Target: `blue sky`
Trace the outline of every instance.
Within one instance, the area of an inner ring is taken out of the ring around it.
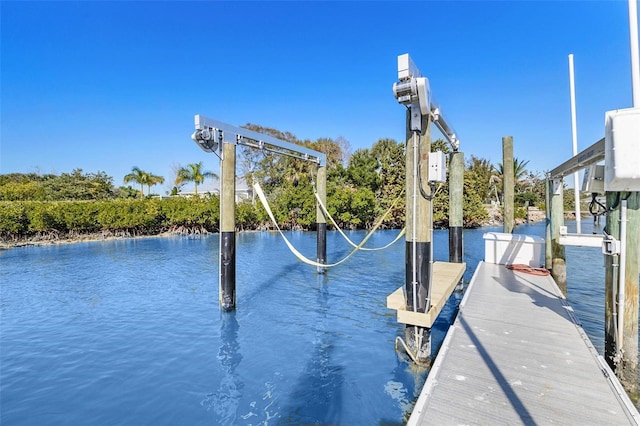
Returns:
[[[429,82],[448,122],[456,129],[464,154],[501,162],[501,136],[514,135],[516,157],[529,161],[530,171],[548,170],[571,156],[568,53],[575,55],[579,150],[584,149],[604,136],[604,114],[607,110],[632,107],[627,1],[613,1],[527,2],[523,1],[325,2],[136,2],[122,1],[90,2],[1,2],[1,122],[0,173],[22,172],[63,173],[80,167],[86,172],[104,171],[112,176],[117,186],[134,165],[172,180],[172,166],[202,161],[207,169],[218,171],[218,157],[202,152],[190,139],[196,113],[238,126],[249,122],[292,132],[300,138],[345,137],[353,149],[370,147],[380,138],[405,139],[404,107],[395,102],[391,85],[397,80],[396,57],[408,52]]]

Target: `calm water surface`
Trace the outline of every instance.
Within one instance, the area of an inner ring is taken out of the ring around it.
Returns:
[[[347,424],[351,425],[402,424],[419,393],[427,371],[416,369],[394,351],[394,338],[404,330],[385,306],[386,296],[402,284],[404,277],[404,241],[383,252],[362,252],[322,276],[294,258],[276,233],[246,233],[238,235],[237,260],[237,313],[221,313],[218,307],[217,273],[218,236],[156,238],[42,247],[26,247],[0,251],[0,412],[2,425],[79,424]],[[604,276],[601,255],[567,248],[570,299],[598,349],[602,348]],[[465,231],[466,283],[484,254],[483,232],[497,228]],[[440,344],[462,295],[455,294],[433,329],[434,348]],[[315,258],[315,233],[289,232],[288,237],[308,257]],[[336,232],[328,232],[328,262],[339,260],[351,250]],[[435,260],[448,260],[448,231],[434,232]],[[398,231],[379,231],[367,245],[382,246],[394,238]],[[543,225],[517,227],[517,233],[544,234]],[[594,256],[598,267],[583,269],[584,256]],[[366,234],[352,231],[351,238],[358,242]]]

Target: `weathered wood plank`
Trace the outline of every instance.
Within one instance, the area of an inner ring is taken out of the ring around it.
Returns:
[[[401,309],[405,309],[406,305],[405,297],[404,292],[404,287],[400,287],[387,297],[387,308],[396,310]]]
[[[410,325],[415,325],[427,328],[431,327],[458,283],[460,282],[466,268],[466,263],[433,262],[433,274],[431,296],[431,306],[428,312],[424,313],[410,311],[406,310],[406,302],[403,287],[399,288],[387,297],[387,308],[397,310],[397,318],[398,322]]]

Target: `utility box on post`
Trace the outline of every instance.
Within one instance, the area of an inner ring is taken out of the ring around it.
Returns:
[[[447,170],[446,165],[446,158],[443,152],[439,151],[429,153],[429,167],[428,180],[431,182],[446,182],[446,174]]]
[[[640,191],[640,108],[631,108],[609,111],[605,113],[605,160],[604,189],[609,192]]]
[[[593,193],[604,194],[604,166],[602,165],[593,164],[586,168],[583,179],[582,190],[584,192]]]

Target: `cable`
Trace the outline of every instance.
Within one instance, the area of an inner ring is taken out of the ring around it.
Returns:
[[[421,174],[422,166],[422,162],[418,160],[418,174],[417,172],[418,180],[418,185],[420,192],[421,196],[425,199],[429,201],[432,201],[435,195],[436,194],[427,194],[423,187],[422,182]],[[417,155],[420,157],[422,154],[420,149],[420,145],[419,143],[417,148],[418,152]]]
[[[621,194],[622,193],[618,192],[617,191],[615,201],[612,206],[608,209],[608,211],[612,211],[617,208],[620,202]]]
[[[397,352],[398,350],[398,343],[400,343],[401,344],[405,351],[413,361],[415,364],[419,364],[416,354],[413,353],[408,346],[400,336],[397,336],[395,342],[395,348]]]
[[[607,209],[606,206],[601,203],[597,200],[598,193],[592,193],[592,199],[589,205],[589,212],[594,216],[598,216],[603,215],[607,213]]]

